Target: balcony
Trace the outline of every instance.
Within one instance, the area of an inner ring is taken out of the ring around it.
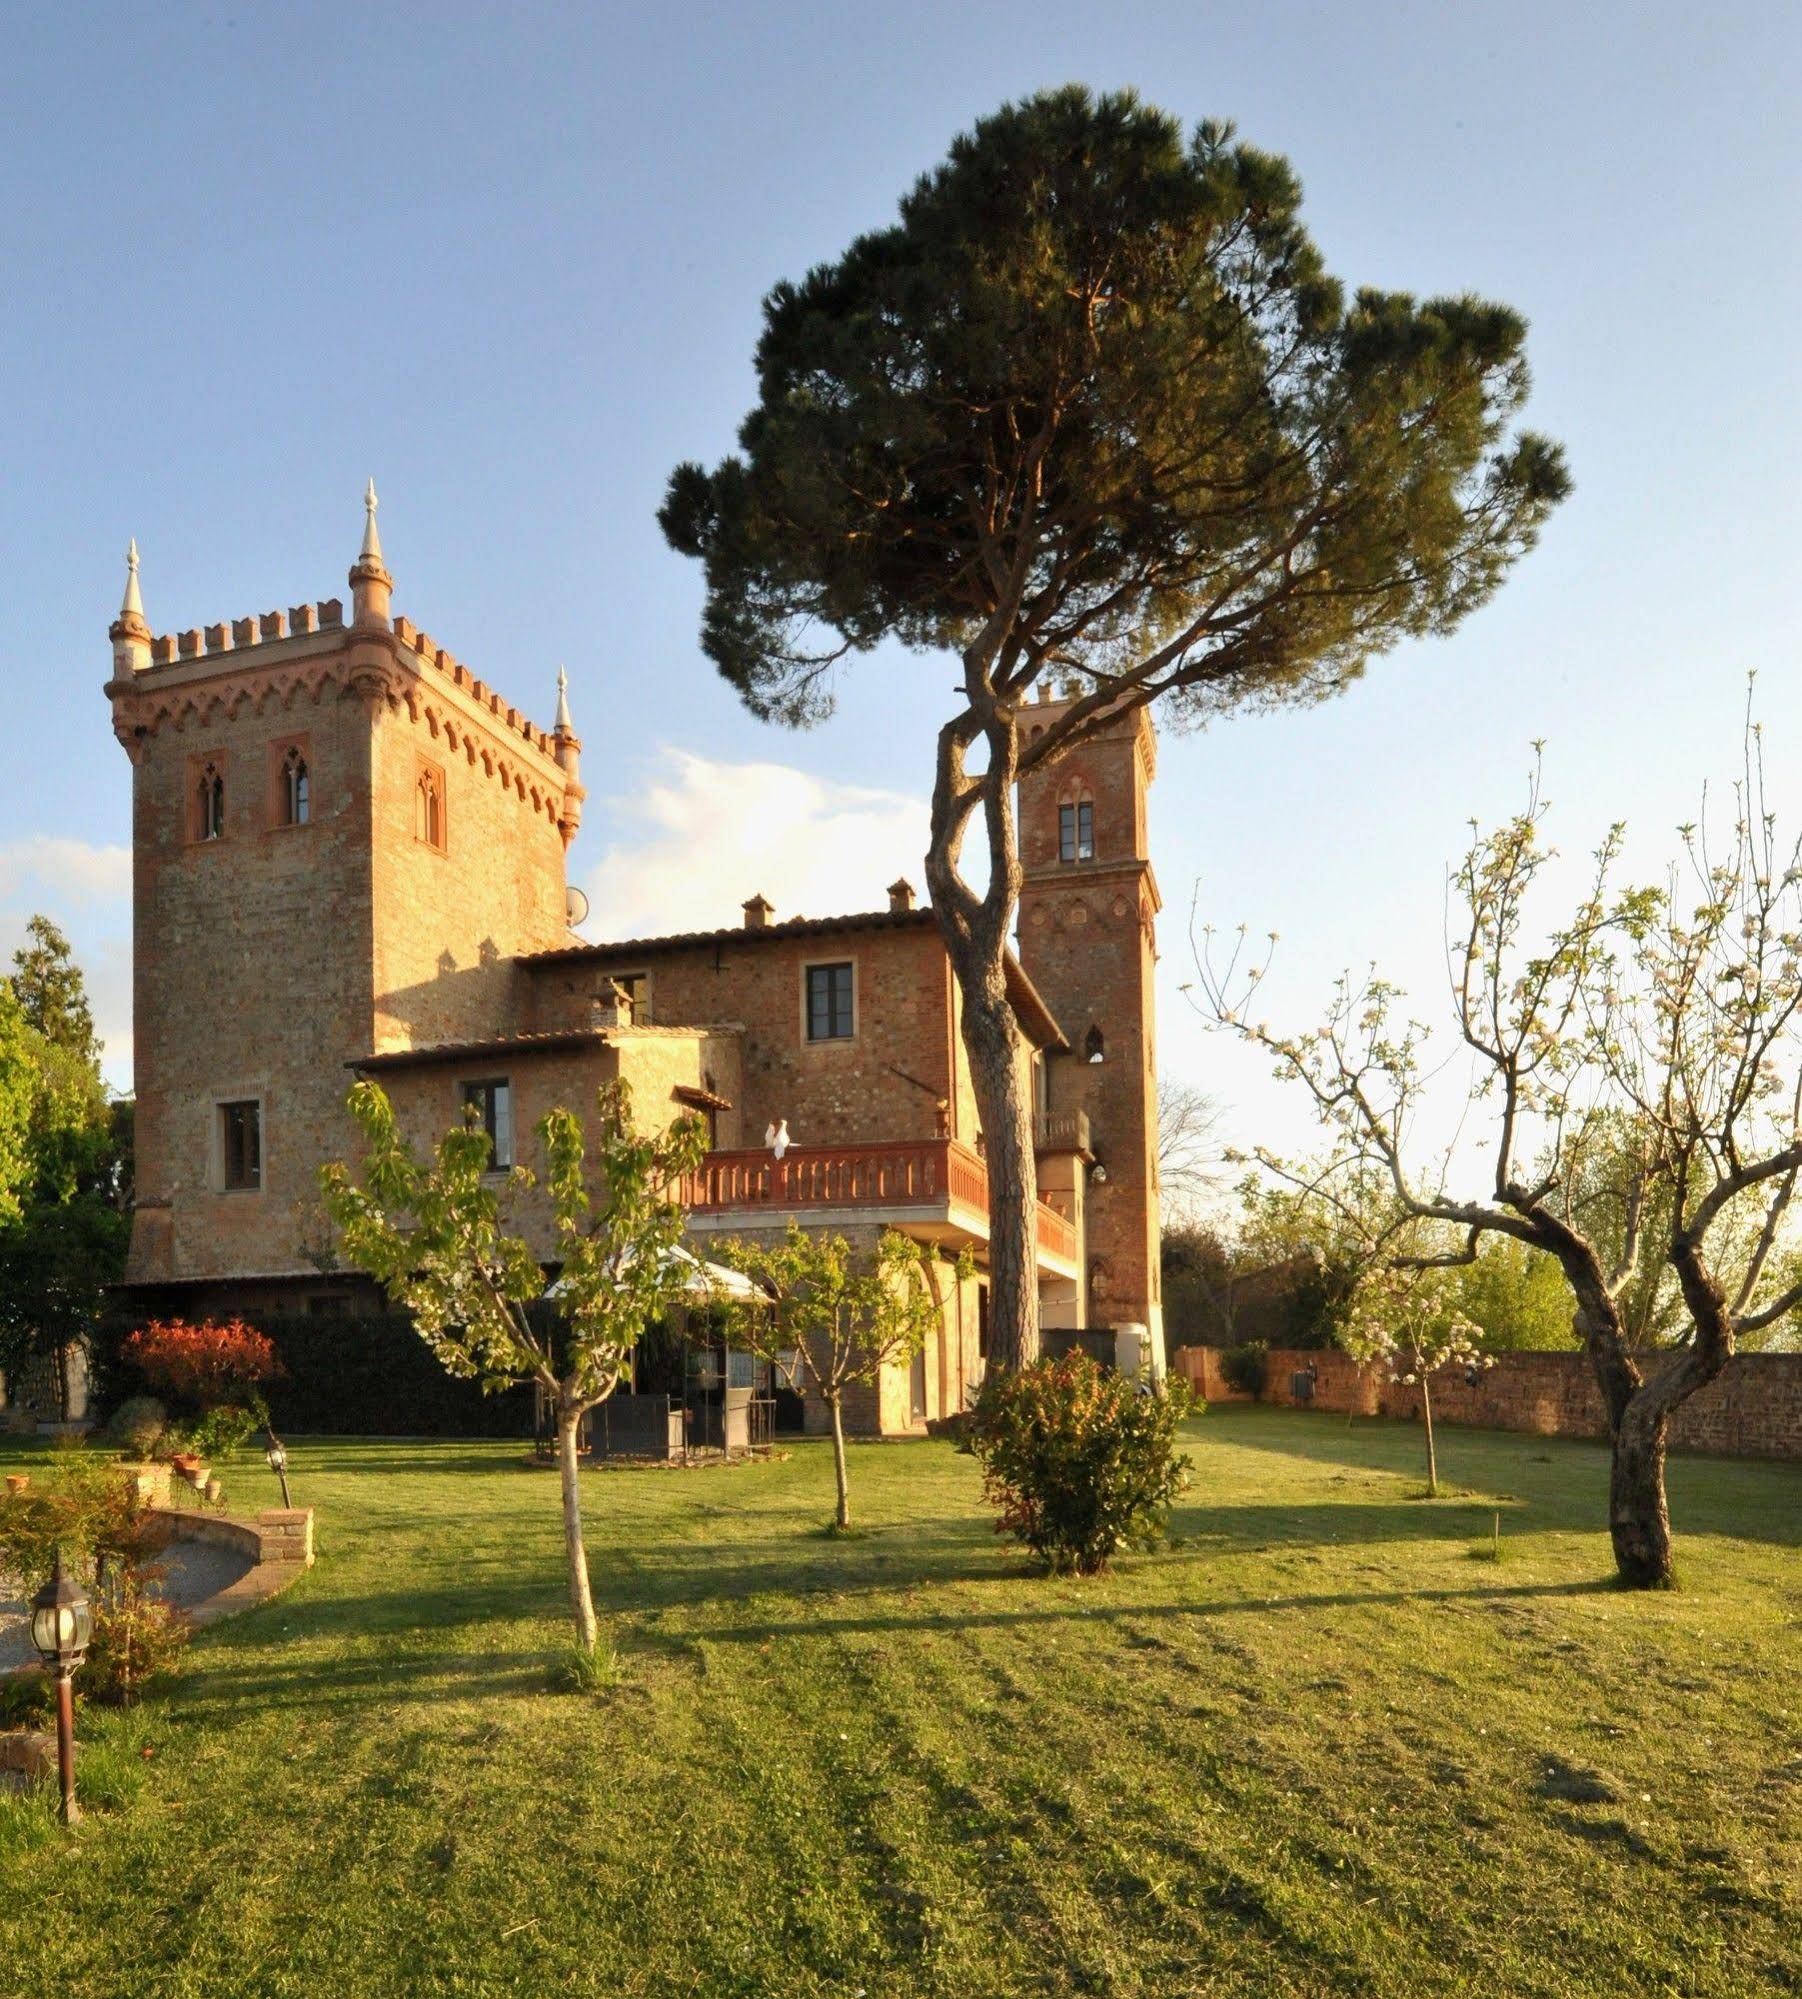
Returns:
[[[957,1140],[943,1138],[841,1147],[795,1147],[780,1162],[765,1148],[713,1152],[683,1184],[681,1199],[693,1215],[713,1227],[730,1219],[746,1226],[758,1218],[793,1218],[821,1226],[864,1220],[884,1223],[951,1246],[986,1242],[989,1234],[988,1176],[983,1157]],[[1037,1216],[1037,1248],[1040,1266],[1062,1277],[1078,1274],[1076,1232],[1070,1220],[1040,1201]]]
[[[1093,1158],[1088,1115],[1084,1110],[1042,1113],[1035,1121],[1035,1148],[1038,1153],[1079,1153],[1089,1158]]]

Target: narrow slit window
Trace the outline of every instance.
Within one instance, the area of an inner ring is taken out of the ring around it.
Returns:
[[[197,809],[196,826],[198,838],[204,842],[221,838],[224,830],[225,792],[222,772],[215,764],[209,763],[202,769],[198,782],[196,803]]]
[[[283,824],[304,825],[310,820],[310,775],[305,757],[298,748],[290,748],[284,757],[281,772],[281,799]]]
[[[433,771],[421,771],[416,788],[416,836],[433,848],[442,850],[444,845],[444,811],[442,794],[438,778]]]
[[[1102,1032],[1098,1026],[1092,1026],[1088,1031],[1084,1043],[1084,1060],[1090,1064],[1101,1064],[1105,1059],[1105,1046]]]
[[[1062,803],[1059,808],[1059,827],[1060,861],[1067,863],[1094,859],[1093,804],[1088,799]]]

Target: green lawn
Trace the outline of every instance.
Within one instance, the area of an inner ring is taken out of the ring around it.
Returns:
[[[1631,1597],[1606,1586],[1605,1455],[1589,1446],[1447,1431],[1442,1464],[1466,1499],[1416,1501],[1417,1430],[1258,1410],[1219,1410],[1193,1426],[1196,1481],[1173,1546],[1090,1583],[1036,1578],[989,1531],[972,1465],[939,1443],[855,1448],[852,1481],[868,1534],[845,1544],[819,1536],[832,1490],[826,1450],[730,1471],[595,1473],[587,1481],[595,1587],[623,1661],[620,1684],[596,1696],[546,1693],[546,1660],[564,1642],[556,1484],[504,1445],[313,1442],[293,1449],[296,1497],[320,1509],[320,1566],[284,1599],[205,1633],[174,1696],[127,1722],[96,1723],[112,1787],[139,1746],[140,1795],[66,1836],[0,1812],[0,1993],[109,1995],[784,1994],[1510,1995],[1747,1994],[1802,1991],[1802,1471],[1686,1459],[1671,1466],[1684,1592]],[[1498,1568],[1468,1554],[1499,1505],[1506,1558]],[[267,1503],[261,1466],[236,1472],[239,1502]]]

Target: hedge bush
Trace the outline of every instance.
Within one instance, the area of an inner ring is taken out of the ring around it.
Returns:
[[[1226,1349],[1220,1356],[1220,1371],[1228,1387],[1258,1399],[1267,1385],[1269,1343],[1260,1338],[1240,1342]]]
[[[454,1379],[443,1371],[404,1314],[361,1316],[256,1316],[256,1327],[273,1341],[285,1371],[264,1388],[271,1421],[277,1433],[512,1438],[533,1436],[533,1400],[529,1388],[485,1396],[476,1382]],[[116,1332],[101,1360],[107,1400],[114,1405],[144,1390],[131,1365],[121,1332]]]
[[[1095,1574],[1105,1569],[1119,1548],[1152,1544],[1163,1536],[1169,1508],[1187,1483],[1191,1460],[1176,1451],[1179,1423],[1201,1406],[1180,1380],[1146,1394],[1135,1380],[1100,1366],[1080,1348],[1020,1370],[990,1372],[983,1385],[969,1426],[968,1445],[983,1469],[985,1496],[1002,1511],[996,1531],[1011,1534],[1041,1557],[1053,1573]]]

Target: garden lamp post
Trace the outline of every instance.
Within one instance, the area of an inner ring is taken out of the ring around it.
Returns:
[[[285,1448],[271,1427],[266,1432],[268,1439],[265,1456],[268,1466],[277,1477],[280,1484],[284,1509],[292,1509],[287,1476],[287,1456]]]
[[[72,1676],[87,1653],[92,1627],[88,1596],[65,1572],[59,1546],[52,1577],[32,1600],[31,1630],[34,1645],[57,1679],[57,1737],[63,1823],[74,1825],[81,1817],[75,1796]]]

